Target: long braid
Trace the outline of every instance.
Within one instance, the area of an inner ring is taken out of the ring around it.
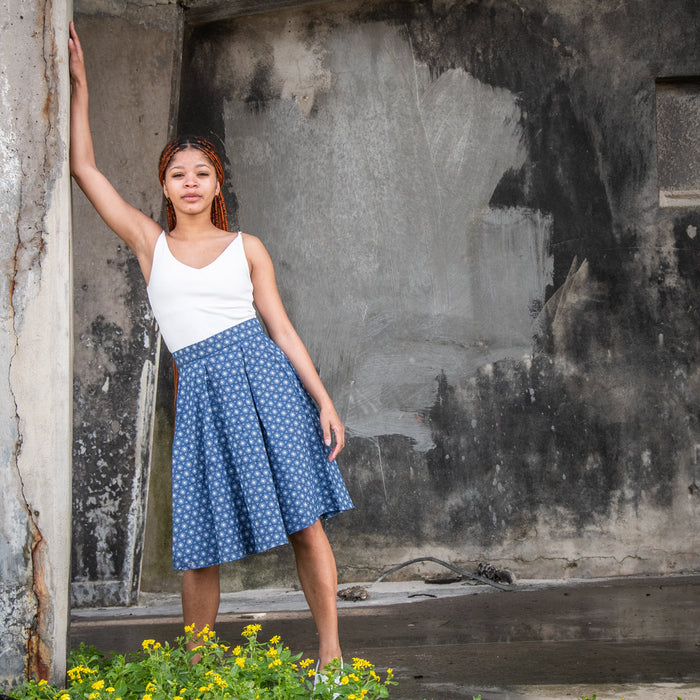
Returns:
[[[164,183],[167,167],[176,153],[191,148],[201,151],[211,162],[214,167],[219,184],[220,193],[213,200],[211,210],[211,221],[218,228],[228,232],[228,218],[224,198],[221,190],[224,180],[224,171],[221,159],[214,145],[206,139],[195,136],[188,136],[175,139],[168,143],[163,150],[159,162],[158,174],[161,185]],[[171,232],[176,227],[176,215],[171,200],[166,199],[166,210],[168,227]]]

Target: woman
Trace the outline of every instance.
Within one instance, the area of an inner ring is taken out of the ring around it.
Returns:
[[[276,285],[272,261],[258,238],[241,232],[229,232],[221,189],[224,175],[220,160],[210,143],[197,138],[172,141],[162,153],[159,174],[167,204],[169,232],[124,200],[96,166],[88,116],[88,93],[83,52],[72,22],[69,41],[71,89],[71,174],[105,222],[134,251],[148,287],[149,299],[164,340],[173,354],[179,373],[177,412],[173,450],[173,567],[183,571],[182,598],[184,624],[213,628],[219,605],[219,564],[291,541],[300,581],[319,632],[319,667],[341,656],[337,622],[336,597],[337,577],[333,554],[320,520],[353,507],[334,460],[344,445],[344,428],[303,344],[286,315]],[[255,310],[266,326],[269,337],[262,332]]]

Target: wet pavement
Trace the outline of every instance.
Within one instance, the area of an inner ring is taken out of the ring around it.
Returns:
[[[347,662],[355,655],[372,661],[380,671],[392,666],[399,684],[391,693],[392,700],[449,700],[481,696],[483,700],[550,700],[597,695],[598,700],[700,700],[700,574],[687,576],[622,578],[580,581],[517,581],[512,591],[503,592],[489,586],[458,583],[441,585],[418,582],[381,583],[368,586],[369,600],[357,602],[339,602],[341,637]],[[182,632],[178,597],[143,595],[143,605],[134,608],[75,610],[71,620],[71,647],[84,641],[106,651],[124,652],[140,648],[142,639],[172,640]],[[227,641],[238,639],[242,628],[253,620],[263,626],[261,638],[278,634],[292,650],[314,656],[317,634],[300,592],[277,589],[224,594],[216,632]]]

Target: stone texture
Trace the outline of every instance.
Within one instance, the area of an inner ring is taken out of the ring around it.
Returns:
[[[0,510],[0,622],[3,632],[0,654],[0,685],[28,678],[42,678],[56,682],[64,678],[67,647],[69,568],[70,555],[71,311],[70,200],[68,166],[67,4],[59,1],[51,3],[0,3],[0,64],[0,101],[3,117],[0,127],[0,159],[3,171],[3,185],[0,197],[0,425],[0,491],[3,501]]]

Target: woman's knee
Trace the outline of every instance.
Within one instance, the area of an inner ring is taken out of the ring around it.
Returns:
[[[289,535],[289,539],[294,547],[306,547],[313,546],[327,539],[322,525],[320,519],[312,525]]]
[[[211,566],[183,571],[183,577],[192,581],[210,581],[218,578],[219,570],[219,565],[214,565]]]

